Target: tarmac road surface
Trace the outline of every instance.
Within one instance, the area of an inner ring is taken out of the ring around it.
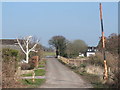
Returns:
[[[92,88],[92,85],[86,82],[78,75],[72,71],[67,67],[59,62],[57,59],[53,58],[47,58],[47,66],[46,77],[46,81],[42,86],[41,84],[40,88]]]

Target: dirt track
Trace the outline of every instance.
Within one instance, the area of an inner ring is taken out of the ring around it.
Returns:
[[[56,59],[54,58],[48,58],[47,63],[47,67],[46,78],[46,82],[39,88],[90,88],[92,87],[91,84],[89,84],[86,82],[78,75],[62,64]]]

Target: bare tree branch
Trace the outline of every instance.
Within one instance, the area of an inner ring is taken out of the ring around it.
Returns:
[[[31,51],[35,52],[39,52],[36,50],[31,50]]]
[[[34,50],[37,45],[37,42],[30,50],[29,48],[29,52],[31,51],[35,51]]]
[[[17,41],[20,47],[25,54],[26,54],[26,53],[19,41],[17,37]]]
[[[23,40],[25,47],[27,44],[25,40],[24,40]]]

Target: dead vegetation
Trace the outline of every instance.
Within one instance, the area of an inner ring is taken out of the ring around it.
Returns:
[[[2,59],[3,57],[2,66],[2,87],[5,88],[12,88],[17,87],[22,84],[18,83],[20,82],[15,81],[14,77],[15,78],[16,67],[17,69],[18,63],[17,65],[18,51],[16,50],[14,50],[6,48],[7,49],[2,49]]]
[[[119,76],[117,75],[118,73],[118,58],[117,54],[116,56],[108,52],[106,52],[106,57],[108,69],[108,77],[109,77],[106,83],[105,84],[109,87],[117,87],[118,79]],[[92,74],[96,74],[96,75],[100,76],[100,81],[104,82],[103,77],[104,67],[103,58],[103,54],[101,52],[97,52],[95,56],[91,56],[89,59],[87,63],[87,66],[91,65],[89,66],[91,67],[86,67],[86,72],[88,72]]]
[[[107,82],[105,84],[103,78],[104,67],[103,58],[103,54],[100,52],[96,52],[96,55],[94,56],[90,56],[89,58],[85,58],[88,60],[84,60],[84,58],[76,59],[68,59],[63,57],[59,57],[59,61],[67,65],[68,66],[74,71],[79,74],[83,76],[83,78],[84,78],[88,79],[86,80],[92,83],[91,84],[95,85],[95,88],[106,88],[106,87],[108,88],[115,87],[113,88],[117,87],[118,79],[119,75],[117,74],[119,74],[117,68],[118,70],[118,56],[115,56],[108,52],[106,52],[106,56],[108,68],[108,72],[109,78]]]
[[[17,87],[22,88],[28,87],[27,86],[22,84],[20,81],[20,77],[17,77],[16,74],[17,71],[19,66],[20,66],[20,62],[19,58],[20,60],[19,51],[8,48],[3,48],[2,51],[2,59],[3,57],[2,64],[2,87],[5,88],[19,88]],[[26,65],[23,64],[22,68],[25,69],[30,69],[35,67],[31,61],[29,64],[24,64]]]

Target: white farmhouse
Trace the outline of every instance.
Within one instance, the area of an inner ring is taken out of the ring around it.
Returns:
[[[96,49],[96,47],[88,47],[87,51],[86,52],[86,57],[88,57],[92,55],[95,55],[95,52],[99,50]]]

